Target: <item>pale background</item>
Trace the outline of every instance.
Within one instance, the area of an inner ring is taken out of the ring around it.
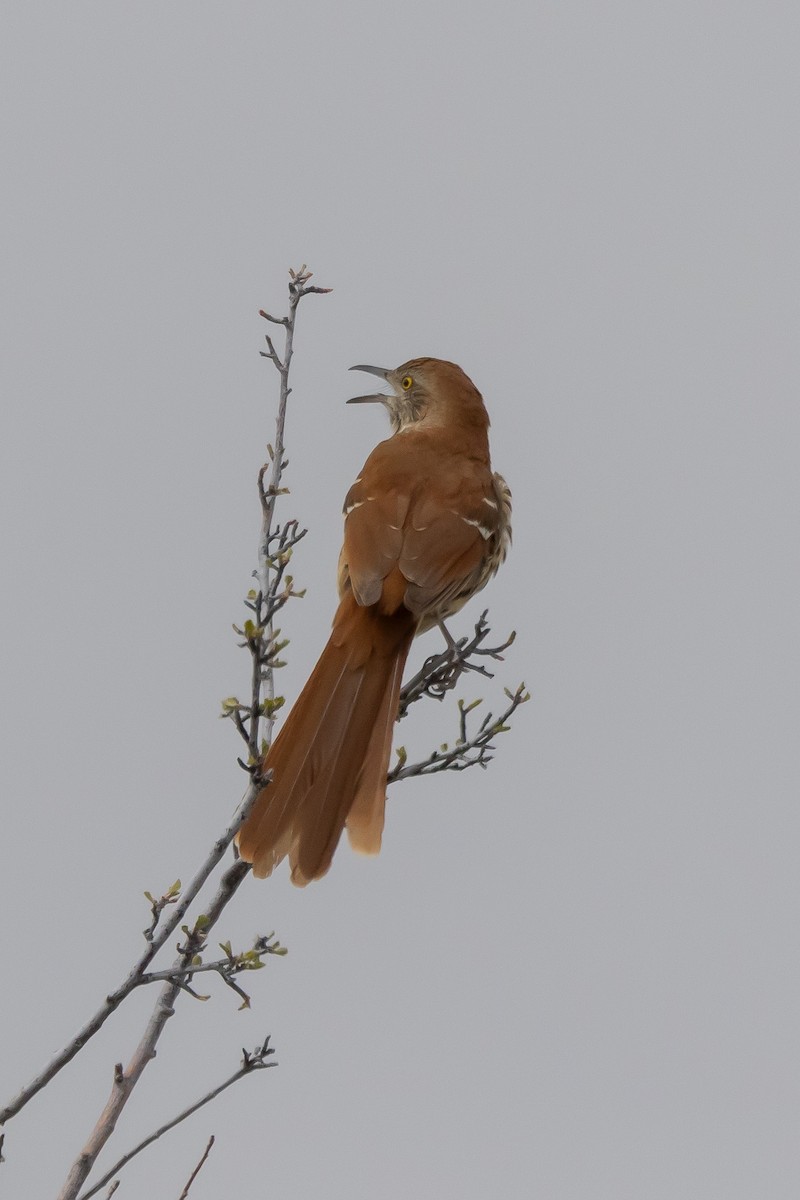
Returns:
[[[245,887],[218,931],[238,944],[273,928],[291,951],[254,979],[252,1013],[216,985],[210,1003],[184,1005],[118,1130],[117,1154],[235,1068],[242,1047],[272,1033],[280,1068],[245,1081],[129,1168],[118,1196],[177,1196],[212,1130],[218,1141],[191,1197],[442,1198],[784,1198],[800,1189],[800,965],[798,961],[798,278],[800,9],[792,2],[343,3],[325,4],[14,5],[6,9],[3,40],[2,415],[2,1000],[0,1078],[5,1101],[89,1015],[138,953],[147,909],[141,893],[188,877],[244,790],[235,731],[217,717],[221,697],[245,690],[248,664],[231,636],[254,565],[258,516],[254,479],[273,429],[274,372],[262,358],[259,307],[283,307],[287,267],[307,261],[334,295],[304,302],[289,423],[291,511],[311,527],[295,569],[309,596],[286,616],[290,661],[280,685],[294,697],[322,645],[333,609],[342,495],[385,426],[383,412],[343,407],[360,383],[347,366],[431,354],[459,361],[484,393],[493,419],[493,459],[515,491],[514,554],[486,595],[498,634],[516,626],[519,640],[487,696],[524,678],[533,692],[490,771],[404,784],[392,793],[383,855],[369,863],[341,849],[328,878],[301,893],[279,878]],[[154,994],[134,998],[84,1055],[8,1126],[2,1182],[12,1200],[53,1196],[107,1096],[114,1062],[128,1059]],[[419,752],[452,734],[447,713],[428,709]],[[481,600],[456,622],[467,632]]]

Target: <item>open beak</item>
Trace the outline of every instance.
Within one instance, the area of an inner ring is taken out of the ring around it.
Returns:
[[[385,404],[389,398],[386,394],[380,393],[353,397],[347,401],[348,404],[378,402]],[[350,370],[354,370],[363,371],[377,376],[385,380],[389,374],[388,370],[374,366],[368,365],[357,365],[350,368]]]

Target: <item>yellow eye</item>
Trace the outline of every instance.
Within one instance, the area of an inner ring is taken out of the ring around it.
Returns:
[[[402,386],[404,390],[409,390],[413,384],[413,380],[411,376],[407,375],[402,379]]]

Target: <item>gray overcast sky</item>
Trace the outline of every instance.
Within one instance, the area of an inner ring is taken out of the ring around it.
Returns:
[[[274,385],[256,309],[283,306],[287,267],[306,261],[334,294],[305,301],[288,429],[292,494],[284,508],[311,527],[294,572],[309,595],[286,616],[290,662],[280,683],[294,697],[323,643],[332,613],[342,496],[386,424],[381,411],[345,409],[354,361],[393,365],[423,353],[457,360],[483,391],[493,420],[493,459],[515,491],[514,550],[500,576],[456,624],[465,632],[486,599],[497,631],[520,633],[493,685],[465,689],[502,703],[502,686],[525,680],[533,693],[489,771],[405,784],[391,793],[384,853],[372,862],[341,849],[325,881],[299,893],[281,876],[245,888],[218,932],[238,944],[274,928],[291,953],[255,978],[251,1013],[215,986],[210,1003],[185,1005],[119,1128],[118,1153],[234,1069],[242,1048],[271,1032],[281,1066],[240,1085],[129,1168],[119,1195],[178,1195],[210,1132],[218,1139],[191,1198],[279,1196],[658,1200],[797,1196],[800,974],[798,959],[798,111],[799,9],[793,2],[335,4],[14,5],[6,14],[0,80],[4,103],[0,450],[3,802],[1,1100],[38,1069],[127,971],[147,918],[141,893],[189,876],[244,790],[234,729],[218,719],[219,699],[246,688],[247,664],[231,633],[254,562],[258,518],[254,479],[273,429]],[[142,995],[6,1131],[5,1196],[52,1197],[106,1097],[114,1063],[128,1058],[153,997]],[[453,735],[452,717],[436,708],[413,733],[420,752]]]

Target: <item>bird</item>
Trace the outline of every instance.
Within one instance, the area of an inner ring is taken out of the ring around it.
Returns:
[[[384,825],[387,776],[404,667],[413,638],[439,624],[453,647],[443,622],[486,585],[505,558],[511,539],[511,493],[503,477],[492,471],[488,439],[489,419],[480,391],[458,365],[438,358],[420,357],[391,370],[362,364],[350,369],[381,377],[390,390],[351,398],[349,404],[380,403],[388,410],[392,434],[373,449],[344,500],[344,538],[338,565],[338,603],[329,640],[285,722],[260,765],[261,773],[272,772],[237,835],[238,853],[257,877],[266,877],[288,855],[292,883],[302,887],[326,874],[345,826],[352,849],[365,854],[379,853]]]

